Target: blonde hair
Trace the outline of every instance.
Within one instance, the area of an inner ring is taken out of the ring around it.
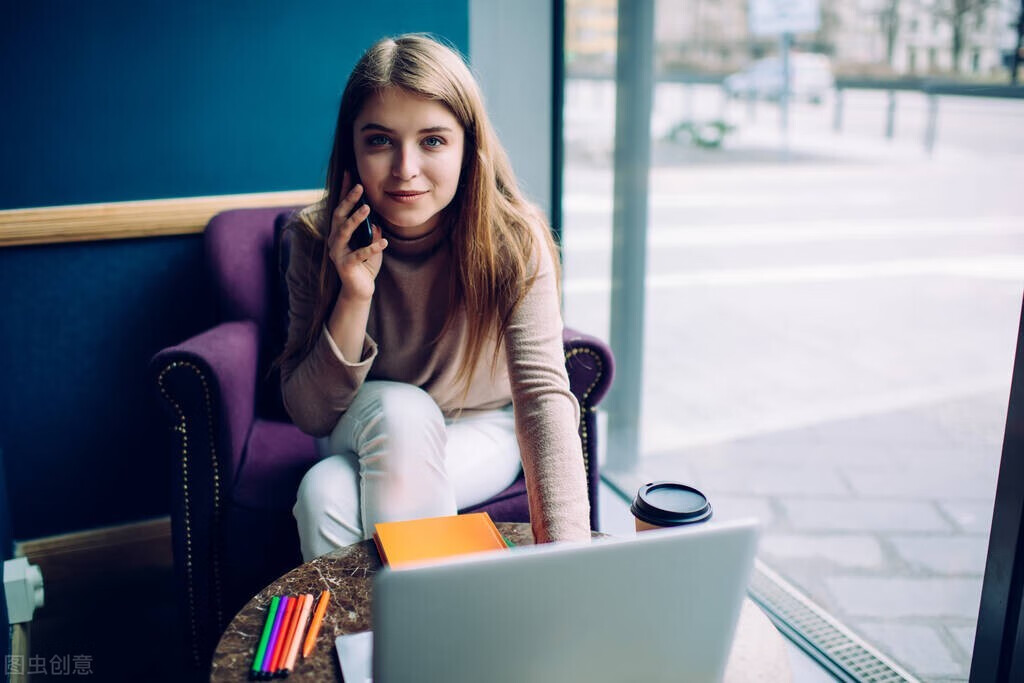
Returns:
[[[349,76],[341,101],[328,169],[325,198],[314,210],[302,212],[300,224],[314,240],[311,263],[318,286],[318,298],[310,328],[292,336],[279,360],[283,362],[310,353],[334,303],[340,284],[324,245],[329,234],[332,209],[340,203],[342,178],[346,169],[355,169],[354,123],[368,98],[392,86],[444,104],[462,125],[465,135],[465,150],[458,191],[447,211],[453,261],[451,295],[445,328],[449,330],[461,308],[467,312],[467,350],[457,376],[467,390],[488,336],[493,333],[500,342],[511,315],[534,281],[538,254],[544,259],[548,251],[554,262],[557,283],[559,264],[558,251],[542,214],[523,197],[505,152],[487,116],[479,86],[459,53],[425,34],[408,34],[378,41],[360,59]],[[538,249],[537,239],[542,240],[544,249]]]

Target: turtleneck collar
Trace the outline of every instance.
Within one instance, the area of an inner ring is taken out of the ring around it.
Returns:
[[[399,258],[408,259],[422,258],[430,255],[445,241],[449,234],[450,220],[440,220],[434,229],[424,235],[414,238],[403,238],[391,232],[385,228],[382,228],[384,235],[389,242],[384,254]]]

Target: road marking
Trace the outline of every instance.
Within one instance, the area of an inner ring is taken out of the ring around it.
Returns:
[[[1019,282],[1024,282],[1024,256],[989,256],[972,258],[944,259],[897,260],[867,263],[761,268],[726,269],[678,273],[649,274],[645,280],[647,290],[678,289],[699,286],[739,286],[847,281],[861,279],[939,275]],[[610,278],[577,278],[567,277],[564,284],[564,293],[569,294],[603,293],[611,290]]]
[[[1024,235],[1024,216],[991,216],[990,217],[945,219],[918,218],[901,220],[897,219],[820,220],[785,223],[772,222],[724,225],[706,224],[678,225],[655,225],[648,235],[648,244],[652,247],[711,246],[746,246],[768,244],[826,242],[845,240],[875,240],[964,235],[980,237]],[[608,229],[575,230],[569,227],[564,233],[565,251],[571,253],[585,251],[610,250],[612,242],[612,231]]]
[[[667,402],[676,407],[676,412],[671,419],[661,419],[656,410],[648,410],[644,419],[642,452],[655,453],[676,449],[724,443],[779,432],[800,429],[828,423],[902,411],[972,396],[980,396],[998,392],[1001,396],[1009,392],[1009,374],[929,386],[908,387],[864,396],[829,404],[826,398],[810,406],[768,411],[754,410],[735,415],[725,420],[708,420],[706,416],[694,417],[695,424],[680,423],[677,400]],[[666,404],[651,399],[648,404]]]
[[[696,193],[657,194],[650,197],[648,207],[653,208],[664,208],[675,209],[709,207],[733,208],[756,206],[769,208],[798,206],[802,208],[818,206],[854,206],[861,207],[894,203],[893,193],[886,190],[868,192],[862,191],[844,193],[837,196],[824,193],[801,195],[798,202],[792,195],[781,191],[768,192],[738,191],[725,192],[703,191]],[[608,194],[570,194],[563,198],[562,208],[565,213],[610,215],[613,209],[612,197]]]

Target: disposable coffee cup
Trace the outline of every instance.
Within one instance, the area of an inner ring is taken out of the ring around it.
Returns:
[[[706,496],[696,488],[675,482],[667,481],[646,483],[639,489],[630,509],[635,518],[635,527],[638,532],[647,530],[674,527],[708,521],[712,515],[712,508]]]

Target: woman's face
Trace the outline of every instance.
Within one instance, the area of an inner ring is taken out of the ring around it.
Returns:
[[[365,190],[364,197],[389,230],[399,237],[410,239],[425,235],[436,227],[443,211],[452,201],[457,191],[463,159],[464,129],[446,105],[391,87],[369,98],[354,122],[354,151],[358,173]]]

